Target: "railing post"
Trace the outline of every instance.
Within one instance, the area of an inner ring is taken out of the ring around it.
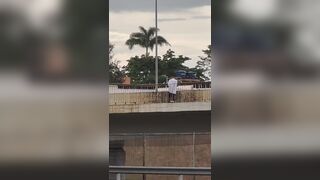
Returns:
[[[183,175],[179,175],[179,176],[178,180],[183,180]]]
[[[195,167],[195,135],[196,135],[194,131],[193,133],[192,136],[193,134],[192,139],[193,143],[192,144],[192,167]]]
[[[121,175],[122,174],[118,173],[116,175],[116,180],[121,180]]]
[[[194,131],[193,133],[193,139],[192,154],[192,166],[195,167],[195,135],[196,135]],[[193,176],[193,180],[195,180],[195,176]]]
[[[146,137],[144,132],[143,135],[143,162],[142,162],[144,167],[145,165],[146,167],[146,156],[145,158],[146,154]],[[143,180],[146,180],[146,174],[143,174]]]

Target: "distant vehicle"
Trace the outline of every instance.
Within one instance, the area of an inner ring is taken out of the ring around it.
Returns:
[[[199,80],[196,76],[196,73],[191,71],[188,71],[188,72],[184,70],[177,70],[175,75],[177,80],[182,83],[191,82],[200,82],[200,78]]]

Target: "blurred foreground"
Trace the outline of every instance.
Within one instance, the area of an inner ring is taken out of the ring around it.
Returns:
[[[261,1],[241,0],[228,0],[226,1],[215,1],[214,6],[213,43],[214,55],[213,72],[212,119],[212,157],[214,176],[221,179],[308,179],[320,177],[316,170],[320,165],[320,143],[319,139],[320,123],[319,105],[320,101],[320,63],[318,35],[320,31],[317,19],[319,11],[318,1],[305,1],[265,0]]]
[[[0,0],[0,128],[0,179],[90,179],[107,179],[108,145],[107,136],[108,132],[106,88],[107,81],[106,74],[107,26],[108,22],[106,14],[107,2],[98,0],[88,1],[34,0],[36,1]]]

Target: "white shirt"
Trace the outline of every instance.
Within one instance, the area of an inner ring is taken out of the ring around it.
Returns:
[[[173,78],[168,81],[168,86],[169,88],[168,89],[169,93],[176,94],[178,81],[175,79]]]

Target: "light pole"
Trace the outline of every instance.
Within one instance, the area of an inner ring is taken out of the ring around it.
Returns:
[[[158,4],[157,0],[155,0],[155,19],[156,33],[155,31],[156,38],[155,36],[156,40],[155,45],[156,45],[155,50],[155,91],[158,92],[158,15],[157,4]]]

